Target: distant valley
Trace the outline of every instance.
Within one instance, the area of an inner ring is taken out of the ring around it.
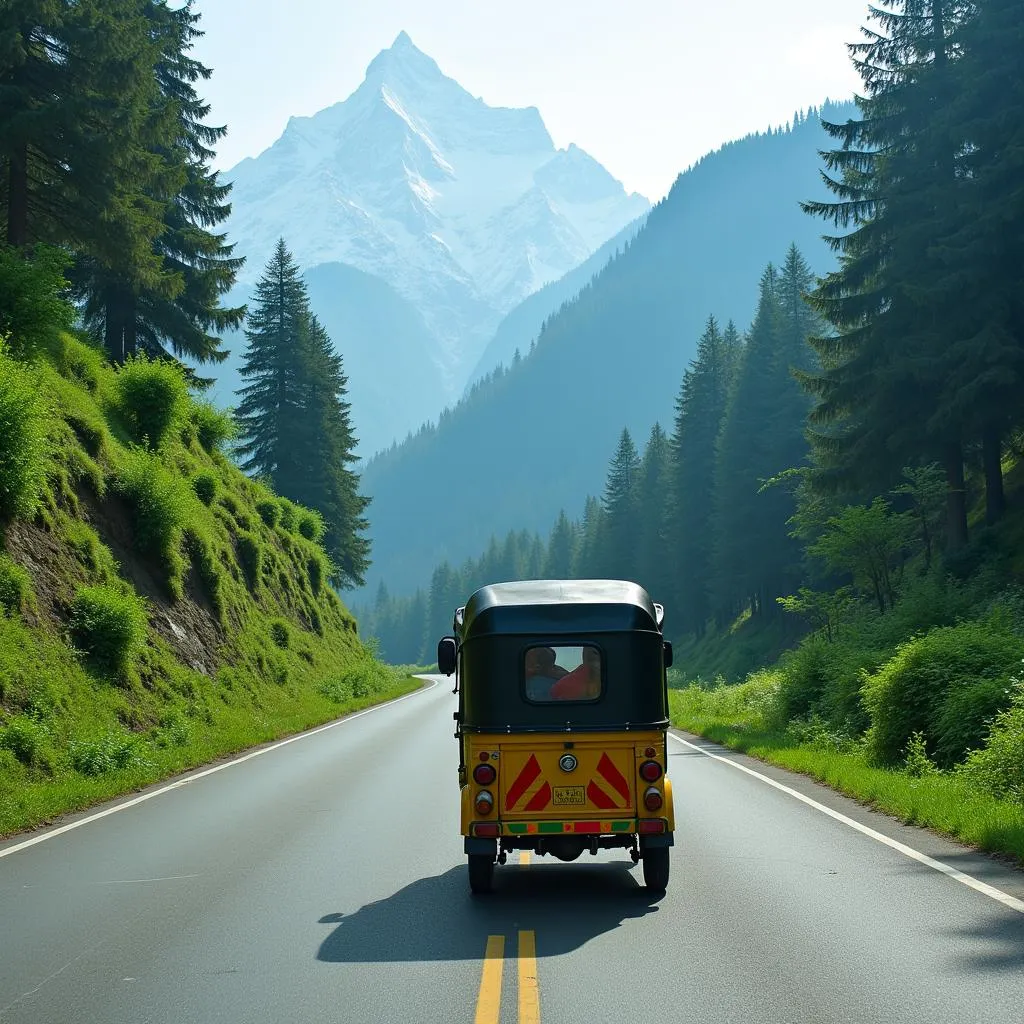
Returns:
[[[819,151],[828,145],[817,110],[784,130],[774,130],[727,144],[679,176],[668,197],[652,210],[635,238],[546,323],[531,354],[521,345],[523,358],[513,368],[481,383],[437,424],[367,464],[362,485],[371,498],[373,565],[366,582],[369,595],[382,579],[395,594],[426,584],[434,567],[447,559],[456,564],[483,551],[492,535],[502,536],[510,529],[549,531],[560,509],[578,517],[587,495],[600,492],[607,464],[624,426],[641,442],[655,421],[669,427],[680,381],[708,314],[746,329],[752,317],[756,283],[767,261],[780,261],[794,242],[817,272],[824,272],[834,260],[822,238],[822,224],[802,213],[799,202],[823,195]],[[820,111],[826,119],[844,121],[854,108],[838,104]],[[432,499],[418,504],[416,517],[409,516],[409,495],[429,495]]]

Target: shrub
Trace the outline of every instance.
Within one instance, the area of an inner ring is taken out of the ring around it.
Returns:
[[[237,435],[236,422],[230,412],[219,409],[210,402],[198,402],[193,405],[192,418],[198,441],[206,451],[212,454],[220,450]]]
[[[185,747],[191,739],[192,729],[186,716],[177,711],[170,711],[161,718],[154,738],[157,746],[162,747]]]
[[[143,754],[140,738],[121,730],[111,730],[99,737],[73,741],[69,748],[72,765],[80,774],[92,777],[137,765],[144,766],[148,763]]]
[[[318,556],[312,556],[307,561],[307,570],[311,589],[313,594],[316,595],[322,590],[324,579],[327,574],[325,568],[324,559]]]
[[[959,770],[962,777],[975,787],[996,797],[1024,805],[1024,684],[1014,679],[1009,706],[994,717],[985,746],[970,753]]]
[[[73,305],[60,296],[69,286],[63,274],[71,262],[70,256],[60,248],[38,245],[27,254],[9,246],[1,245],[0,250],[0,337],[9,336],[12,350],[19,358],[29,357],[53,344],[61,331],[70,331],[75,324],[76,311]]]
[[[239,561],[249,587],[252,591],[257,587],[262,569],[263,553],[259,540],[252,533],[244,532],[237,537],[237,548]]]
[[[134,507],[136,513],[135,522],[136,538],[143,551],[162,556],[166,562],[170,563],[180,537],[181,530],[188,520],[190,497],[183,482],[168,471],[156,456],[140,449],[130,452],[118,477],[117,489]]]
[[[29,518],[35,513],[45,487],[50,453],[47,432],[47,413],[36,382],[31,372],[6,355],[0,344],[0,520],[8,520],[19,516]]]
[[[987,622],[970,622],[955,626],[938,628],[899,647],[896,654],[864,682],[863,698],[871,720],[868,747],[869,757],[886,766],[900,763],[909,740],[916,731],[925,735],[930,755],[936,756],[941,737],[942,751],[940,765],[949,766],[967,753],[963,743],[983,734],[986,720],[994,713],[992,687],[979,685],[990,682],[1001,683],[1004,691],[1002,707],[1010,700],[1006,691],[1012,671],[1020,659],[1021,640],[1011,632]],[[973,697],[964,694],[973,690]]]
[[[11,613],[24,611],[31,601],[33,596],[31,578],[25,569],[14,562],[4,554],[0,553],[0,607]]]
[[[147,628],[146,609],[138,596],[125,588],[102,585],[80,589],[73,603],[70,624],[72,637],[77,647],[82,650],[99,670],[113,674],[121,673],[135,661],[145,645]]]
[[[0,728],[0,747],[11,751],[17,760],[25,765],[31,765],[36,763],[47,738],[46,728],[40,723],[26,716],[16,716],[10,720],[6,726]]]
[[[324,522],[320,513],[314,510],[302,508],[298,516],[298,531],[304,538],[318,544],[322,540],[324,533]]]
[[[256,506],[257,511],[263,521],[267,526],[272,528],[276,526],[280,520],[281,516],[281,508],[278,502],[271,499],[266,499],[258,502]]]
[[[147,444],[151,448],[158,448],[184,420],[189,405],[188,390],[184,375],[179,366],[166,360],[151,361],[143,355],[126,362],[117,374],[116,405],[122,419],[136,441]]]
[[[54,363],[59,374],[66,379],[78,383],[91,393],[98,393],[105,365],[103,351],[71,335],[65,334],[60,336],[59,343],[54,350]]]
[[[203,504],[210,506],[213,502],[216,496],[218,488],[218,481],[215,475],[210,472],[205,471],[197,474],[192,478],[192,488]]]
[[[281,497],[278,501],[281,510],[280,523],[281,528],[289,532],[295,532],[299,509],[290,499]]]
[[[271,622],[269,629],[269,634],[272,640],[277,647],[282,649],[286,649],[290,646],[291,636],[291,632],[287,623],[279,618]]]

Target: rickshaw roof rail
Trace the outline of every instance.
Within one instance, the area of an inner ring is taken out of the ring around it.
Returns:
[[[461,638],[463,642],[476,636],[525,633],[548,634],[572,634],[641,630],[661,632],[663,611],[637,583],[619,580],[533,580],[492,584],[475,591],[466,603],[462,619]]]

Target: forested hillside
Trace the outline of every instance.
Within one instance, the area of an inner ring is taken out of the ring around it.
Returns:
[[[0,8],[0,276],[0,835],[415,686],[374,659],[335,590],[360,581],[367,554],[342,365],[297,281],[288,288],[289,305],[257,301],[251,310],[224,304],[242,260],[217,227],[227,216],[229,191],[211,170],[212,147],[224,130],[210,126],[198,86],[210,73],[190,56],[200,20],[191,5],[85,0],[72,4],[24,4]],[[261,474],[259,481],[243,474],[231,459],[238,422],[202,398],[202,369],[224,359],[223,332],[246,322],[248,392],[239,449]]]
[[[750,286],[769,260],[779,258],[794,241],[816,271],[830,265],[820,226],[800,212],[799,201],[823,195],[817,152],[828,140],[815,111],[789,129],[754,136],[726,146],[680,176],[668,197],[651,212],[641,233],[578,296],[547,322],[532,353],[477,385],[465,400],[403,444],[368,463],[363,482],[373,501],[372,537],[376,556],[368,580],[374,589],[381,580],[395,592],[409,592],[442,560],[459,561],[485,548],[491,535],[511,529],[546,530],[560,508],[578,517],[587,494],[599,488],[607,458],[623,425],[642,438],[656,421],[670,421],[674,383],[679,382],[708,313],[745,325],[753,314],[756,297]],[[433,494],[413,520],[408,515],[408,494]],[[853,108],[826,108],[824,116],[845,119]]]

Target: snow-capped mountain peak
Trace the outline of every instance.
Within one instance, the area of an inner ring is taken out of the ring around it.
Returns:
[[[403,32],[370,62],[363,82],[349,98],[310,117],[292,117],[278,141],[256,158],[245,160],[225,175],[234,182],[231,235],[249,257],[245,274],[251,283],[259,274],[278,237],[284,237],[302,267],[342,261],[384,279],[418,308],[438,339],[437,357],[455,394],[504,313],[537,288],[569,271],[650,206],[645,198],[627,192],[598,162],[574,145],[557,151],[537,108],[493,108],[450,78]]]

